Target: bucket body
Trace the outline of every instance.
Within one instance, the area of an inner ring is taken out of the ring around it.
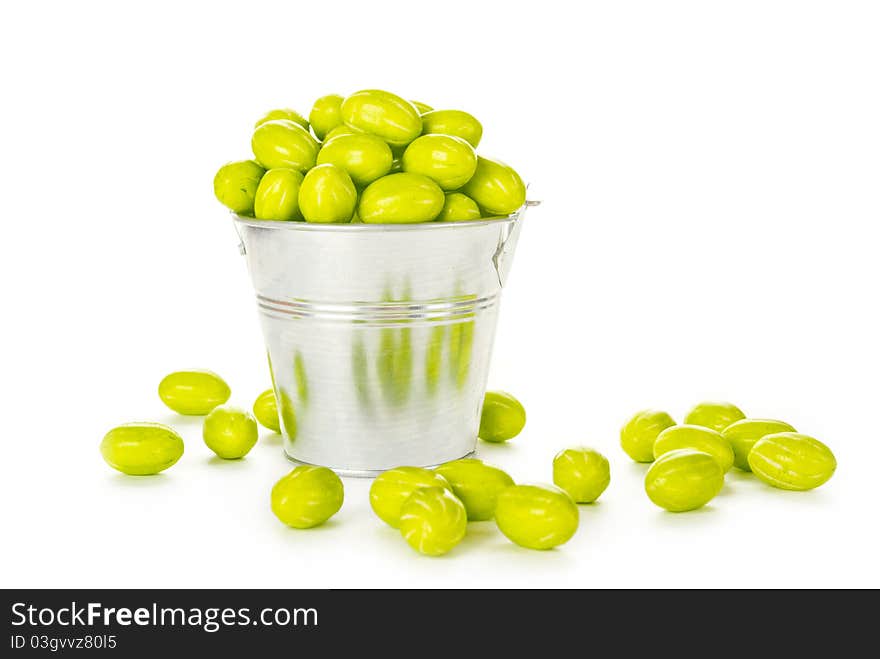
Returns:
[[[472,454],[475,445],[502,290],[522,223],[522,210],[507,218],[468,222],[401,225],[321,225],[298,222],[273,222],[236,217],[235,221],[254,286],[279,409],[286,455],[297,462],[322,465],[349,475],[370,475],[400,465],[430,466]]]

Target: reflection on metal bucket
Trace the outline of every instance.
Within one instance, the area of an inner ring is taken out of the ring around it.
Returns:
[[[345,473],[367,475],[399,465],[429,466],[467,455],[474,449],[502,288],[509,269],[522,221],[522,211],[508,218],[472,222],[405,225],[320,225],[235,219],[256,292],[288,456],[296,461],[325,465]]]

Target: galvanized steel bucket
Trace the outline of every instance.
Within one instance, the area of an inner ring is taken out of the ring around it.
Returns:
[[[523,221],[524,207],[510,217],[487,220],[399,225],[341,224],[336,225],[265,221],[236,216],[235,223],[256,293],[282,425],[285,452],[293,461],[327,466],[347,475],[370,475],[399,465],[430,466],[469,455],[475,448],[500,300]]]

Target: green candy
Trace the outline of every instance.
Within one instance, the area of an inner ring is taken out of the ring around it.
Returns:
[[[526,198],[526,190],[525,185],[517,172],[507,165],[499,161],[480,156],[474,174],[466,184],[461,188],[462,192],[472,198],[483,209],[485,216],[507,216],[522,207]]]
[[[392,93],[380,90],[363,90],[349,96],[341,103],[341,117],[346,124],[361,131],[377,135],[393,147],[403,147],[418,137],[422,129],[422,120],[418,111],[410,102]]]
[[[579,520],[578,508],[567,493],[553,486],[515,485],[507,488],[499,494],[495,514],[496,524],[503,534],[516,544],[530,549],[545,550],[558,546],[568,541],[577,531]]]
[[[215,196],[221,203],[234,212],[240,215],[253,215],[256,192],[266,170],[253,160],[230,162],[220,168],[216,174],[213,183]]]
[[[634,461],[642,463],[649,463],[654,461],[653,445],[659,434],[667,428],[676,425],[671,416],[665,412],[651,409],[647,409],[636,413],[622,428],[620,434],[620,443],[622,448]]]
[[[400,519],[402,505],[415,490],[426,487],[443,487],[451,491],[451,487],[444,477],[439,474],[429,470],[417,467],[404,466],[388,470],[379,475],[371,485],[369,494],[371,506],[377,516],[383,521],[394,528],[398,528]]]
[[[727,426],[720,434],[730,443],[734,451],[734,466],[745,471],[751,471],[748,461],[748,456],[752,448],[757,441],[766,435],[783,432],[796,432],[795,428],[785,422],[767,419],[742,419]]]
[[[278,410],[277,402],[274,390],[270,388],[260,394],[255,401],[253,405],[253,415],[260,424],[269,429],[277,433],[281,433],[280,420]]]
[[[567,492],[576,503],[592,503],[604,492],[610,482],[610,465],[608,460],[599,452],[589,448],[580,447],[563,450],[556,455],[553,461],[553,483]]]
[[[256,218],[265,220],[286,221],[301,220],[302,216],[299,209],[298,197],[303,178],[303,174],[297,170],[288,168],[276,168],[268,171],[263,177],[257,189],[254,205],[254,214]]]
[[[315,165],[318,148],[318,143],[307,130],[297,123],[282,119],[268,121],[258,126],[254,131],[251,142],[253,152],[257,161],[266,169],[283,168],[292,168],[304,173]]]
[[[218,457],[229,460],[244,458],[256,443],[258,438],[258,429],[256,419],[246,410],[233,406],[224,405],[214,409],[206,416],[203,426],[203,438],[205,443]]]
[[[340,124],[327,132],[324,137],[323,140],[325,144],[336,137],[346,135],[355,135],[366,134],[362,131],[358,130],[344,124]]]
[[[526,413],[522,404],[510,394],[502,391],[488,391],[484,398],[478,435],[480,439],[493,443],[504,442],[518,435],[526,424]]]
[[[465,140],[474,148],[478,147],[482,136],[483,128],[479,121],[473,116],[466,112],[458,110],[434,110],[423,113],[422,118],[422,134],[439,134],[455,136]]]
[[[434,108],[424,103],[414,100],[409,101],[416,109],[420,115],[424,115],[424,114],[433,110]]]
[[[436,219],[438,221],[450,222],[479,220],[481,216],[481,212],[475,201],[460,192],[447,193],[443,208]]]
[[[705,401],[698,404],[688,412],[683,423],[707,427],[720,432],[733,423],[747,417],[737,406],[731,403],[722,401]]]
[[[100,450],[103,458],[112,468],[129,475],[151,475],[156,474],[174,465],[184,453],[184,444],[182,438],[170,427],[156,423],[141,422],[125,424],[112,429],[104,437],[100,445]]]
[[[329,132],[342,124],[341,105],[344,100],[342,96],[335,94],[331,94],[322,97],[316,100],[310,112],[309,119],[312,129],[319,140],[324,140]]]
[[[318,154],[317,159],[318,164],[330,163],[340,167],[348,173],[355,185],[363,187],[368,185],[377,179],[388,174],[391,168],[393,159],[390,147],[377,136],[364,133],[354,133],[345,135],[340,135],[325,142]]]
[[[475,521],[491,520],[494,516],[498,495],[508,487],[514,485],[513,479],[504,471],[477,459],[459,459],[438,466],[435,471],[444,477],[449,483],[455,496],[465,505],[468,520]]]
[[[311,528],[324,523],[339,511],[344,501],[344,488],[341,480],[333,471],[325,467],[303,465],[296,468],[275,483],[271,492],[271,509],[278,519],[288,526],[299,529]]]
[[[385,176],[371,183],[362,193],[358,210],[359,216],[364,223],[377,224],[397,224],[426,222],[434,220],[440,213],[445,202],[444,193],[436,183],[425,176],[402,172]]]
[[[277,120],[289,120],[301,126],[307,130],[309,129],[309,121],[304,118],[301,114],[294,110],[288,108],[272,110],[263,115],[255,124],[254,129],[267,122]]]
[[[218,406],[226,402],[231,394],[231,390],[224,380],[217,374],[206,370],[188,370],[175,372],[164,377],[158,386],[158,393],[161,400],[172,410],[182,415],[205,415]]]
[[[400,533],[411,547],[423,555],[436,556],[445,554],[455,547],[465,536],[467,525],[467,515],[464,504],[445,487],[429,487],[416,490],[408,497],[401,507],[399,526]]]
[[[687,448],[707,453],[716,459],[723,472],[727,472],[734,464],[734,452],[729,442],[718,432],[703,426],[684,424],[668,428],[661,432],[654,443],[653,450],[655,459],[670,451]]]
[[[829,448],[818,440],[806,435],[794,432],[781,432],[764,436],[755,443],[748,456],[749,467],[756,476],[771,486],[786,490],[803,491],[813,489],[823,484],[833,476],[837,466],[836,458]]]
[[[679,449],[664,454],[653,463],[645,476],[645,489],[648,496],[654,504],[671,512],[684,512],[702,507],[717,495],[724,483],[724,472],[714,457],[706,453],[691,449]]]
[[[445,191],[458,189],[470,180],[476,170],[477,164],[477,157],[472,146],[463,139],[451,135],[422,135],[409,144],[402,156],[404,171],[429,177]]]
[[[307,222],[318,223],[328,223],[349,222],[357,206],[357,191],[351,179],[344,169],[332,164],[320,164],[308,171],[300,187],[299,198],[300,211]]]

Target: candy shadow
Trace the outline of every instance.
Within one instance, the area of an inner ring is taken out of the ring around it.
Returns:
[[[665,526],[676,527],[693,527],[706,526],[718,519],[720,515],[717,509],[710,504],[704,506],[695,510],[682,512],[658,511],[658,521]]]
[[[143,488],[161,487],[172,480],[164,473],[140,476],[117,473],[113,475],[114,486],[123,487],[134,489]]]
[[[786,490],[774,487],[761,481],[755,476],[756,485],[760,490],[761,496],[772,497],[778,500],[785,500],[787,505],[793,505],[813,508],[830,505],[831,499],[822,490],[822,486],[813,490],[801,491]]]
[[[305,529],[300,529],[283,524],[275,518],[276,534],[282,537],[295,537],[299,540],[303,540],[312,535],[320,535],[333,532],[343,525],[340,521],[332,518],[317,526]]]
[[[498,528],[493,519],[488,521],[468,522],[467,534],[460,544],[447,554],[448,557],[463,556],[470,554],[486,555],[487,552],[501,553],[512,558],[518,556],[522,560],[535,560],[545,564],[549,561],[552,565],[567,564],[573,564],[571,553],[572,548],[566,544],[559,547],[547,550],[534,550],[519,546],[508,539]]]
[[[236,470],[241,471],[248,468],[247,457],[235,459],[225,459],[215,455],[213,455],[205,459],[205,463],[214,468],[223,468],[232,471]]]
[[[490,548],[491,551],[513,558],[518,556],[520,560],[533,560],[542,566],[550,564],[556,566],[573,566],[577,563],[572,555],[576,547],[570,546],[572,541],[558,547],[544,550],[537,550],[519,546],[506,538],[498,531],[504,544],[499,544]]]
[[[470,521],[468,522],[466,535],[458,547],[452,551],[459,553],[467,553],[471,550],[477,550],[481,551],[487,544],[496,542],[499,536],[503,537],[497,527],[493,519],[486,521]]]
[[[600,514],[603,503],[601,500],[597,500],[589,503],[577,503],[578,509],[580,514],[592,515],[596,514]]]

